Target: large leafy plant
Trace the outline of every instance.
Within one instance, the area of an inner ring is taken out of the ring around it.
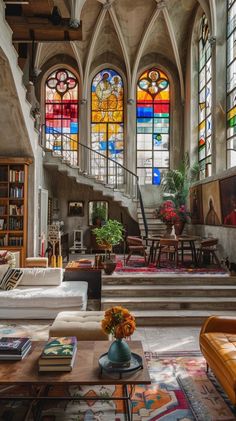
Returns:
[[[190,187],[192,183],[198,179],[199,171],[199,164],[197,163],[193,164],[193,166],[190,166],[189,155],[186,153],[178,168],[167,171],[163,176],[161,184],[162,194],[164,199],[171,200],[174,202],[176,208],[178,208],[182,205],[186,205]]]

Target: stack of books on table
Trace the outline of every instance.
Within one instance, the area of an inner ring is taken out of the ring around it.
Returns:
[[[6,337],[1,337],[0,340],[0,360],[21,360],[27,355],[31,348],[32,344],[30,338],[7,337]]]
[[[39,372],[52,371],[56,372],[59,371],[71,371],[74,363],[77,350],[77,337],[52,337],[47,342],[39,359]]]
[[[92,268],[92,261],[88,259],[84,259],[86,258],[82,259],[81,259],[77,261],[78,263],[78,267],[81,268]]]

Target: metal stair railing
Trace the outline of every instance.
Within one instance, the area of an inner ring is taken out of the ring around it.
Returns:
[[[115,189],[120,190],[125,194],[129,195],[131,198],[138,199],[138,176],[134,173],[115,160],[103,154],[80,142],[75,141],[72,137],[53,128],[49,128],[51,137],[46,138],[45,131],[45,124],[42,124],[40,132],[40,141],[42,148],[46,151],[51,151],[53,156],[61,158],[64,162],[73,167],[77,167],[81,173]]]
[[[139,185],[139,180],[137,175],[115,160],[91,148],[80,141],[78,142],[67,134],[63,133],[49,126],[50,133],[48,138],[46,137],[45,128],[45,124],[40,125],[40,143],[42,148],[46,151],[51,151],[53,156],[61,158],[63,162],[72,167],[77,168],[79,172],[115,189],[119,190],[130,197],[139,201],[143,219],[146,238],[148,235],[148,230],[142,197]],[[69,148],[72,144],[75,148]]]

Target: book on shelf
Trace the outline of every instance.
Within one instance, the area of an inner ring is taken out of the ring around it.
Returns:
[[[10,176],[9,179],[10,182],[16,182],[23,183],[24,181],[24,171],[20,170],[14,170],[10,169],[9,176]]]
[[[69,372],[72,370],[75,360],[77,352],[77,348],[75,348],[73,354],[71,358],[67,363],[61,364],[51,364],[52,359],[46,361],[49,361],[48,365],[45,365],[39,364],[39,372]],[[65,360],[66,362],[66,359]]]
[[[31,342],[30,338],[10,337],[1,337],[0,340],[0,354],[12,352],[10,353],[15,354],[19,354],[24,351],[24,349],[28,347],[28,346]]]

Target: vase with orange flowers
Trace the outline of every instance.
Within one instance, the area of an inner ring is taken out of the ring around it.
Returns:
[[[136,327],[135,317],[129,312],[129,310],[120,306],[114,306],[106,311],[103,319],[101,323],[103,331],[108,334],[112,334],[115,339],[112,343],[108,351],[108,360],[114,365],[118,367],[130,364],[131,356],[131,352],[129,347],[127,343],[124,339],[132,335]]]

